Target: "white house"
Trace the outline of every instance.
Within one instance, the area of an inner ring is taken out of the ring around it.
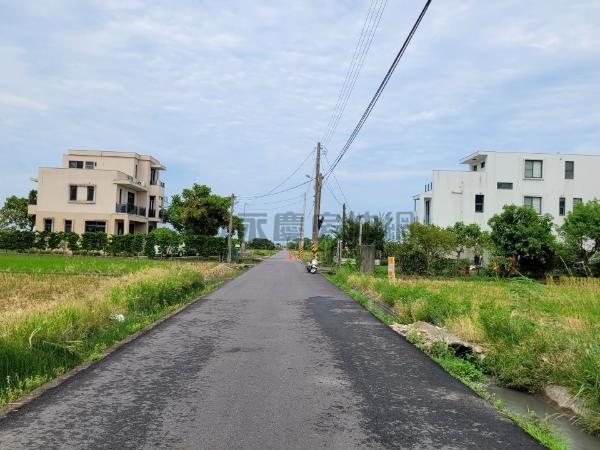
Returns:
[[[575,203],[600,198],[600,155],[503,152],[489,151],[479,151],[462,159],[459,163],[467,165],[468,169],[463,171],[449,170],[433,170],[432,181],[425,186],[424,192],[414,196],[414,208],[415,220],[424,223],[430,223],[443,227],[450,226],[459,221],[478,224],[484,229],[489,229],[487,222],[494,215],[502,211],[503,206],[508,204],[529,205],[541,214],[548,213],[552,215],[556,224],[562,225],[565,214],[571,211]]]

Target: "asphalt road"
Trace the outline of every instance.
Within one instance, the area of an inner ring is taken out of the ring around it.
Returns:
[[[260,449],[442,448],[513,449],[539,447],[531,438],[398,335],[377,320],[321,276],[308,274],[299,262],[288,261],[284,252],[257,266],[87,370],[0,422],[0,449],[26,448],[63,449],[107,448]]]

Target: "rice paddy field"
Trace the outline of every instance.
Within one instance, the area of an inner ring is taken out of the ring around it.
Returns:
[[[197,262],[161,261],[129,258],[89,257],[52,255],[23,255],[8,254],[0,256],[0,407],[84,361],[98,358],[105,349],[218,285],[238,272],[235,268],[214,262]]]
[[[483,370],[503,386],[532,393],[540,392],[547,384],[556,384],[568,387],[570,392],[586,402],[589,414],[582,424],[591,432],[600,434],[600,279],[561,279],[559,283],[552,280],[542,283],[523,278],[513,279],[478,278],[399,278],[392,282],[382,276],[361,274],[342,268],[329,278],[334,282],[344,288],[383,302],[391,306],[398,320],[404,323],[426,321],[445,328],[461,338],[482,347],[486,355],[482,363]]]

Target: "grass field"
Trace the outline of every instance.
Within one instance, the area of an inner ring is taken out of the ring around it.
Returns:
[[[161,261],[115,258],[24,255],[0,255],[0,405],[7,403],[86,360],[98,358],[106,348],[212,288],[236,273],[235,269],[216,263]]]
[[[363,275],[343,268],[330,278],[336,283],[345,286],[371,298],[380,300],[390,305],[402,322],[409,323],[421,320],[445,327],[463,339],[481,346],[487,355],[482,364],[482,370],[494,376],[501,385],[529,392],[537,392],[550,383],[567,386],[575,394],[586,401],[591,413],[584,425],[594,433],[600,433],[600,280],[564,280],[558,285],[553,283],[543,284],[522,278],[509,280],[474,278],[450,279],[400,278],[391,283],[381,276]]]

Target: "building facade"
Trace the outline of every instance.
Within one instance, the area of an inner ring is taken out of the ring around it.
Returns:
[[[165,186],[160,177],[161,172],[166,169],[159,161],[150,156],[129,152],[82,150],[69,150],[63,157],[62,167],[42,167],[38,169],[37,185],[37,205],[29,205],[29,213],[36,215],[36,230],[41,231],[72,231],[78,233],[89,231],[100,231],[112,234],[143,233],[154,230],[162,220],[162,211],[165,200]]]
[[[463,171],[447,170],[433,170],[432,181],[426,185],[423,193],[413,196],[415,220],[444,227],[450,226],[459,221],[469,224],[476,223],[483,229],[489,230],[488,221],[493,215],[501,212],[504,205],[512,204],[530,206],[541,214],[549,213],[553,216],[555,224],[560,225],[564,222],[564,218],[577,202],[600,199],[600,155],[590,155],[480,151],[463,158],[460,162],[469,168]]]

